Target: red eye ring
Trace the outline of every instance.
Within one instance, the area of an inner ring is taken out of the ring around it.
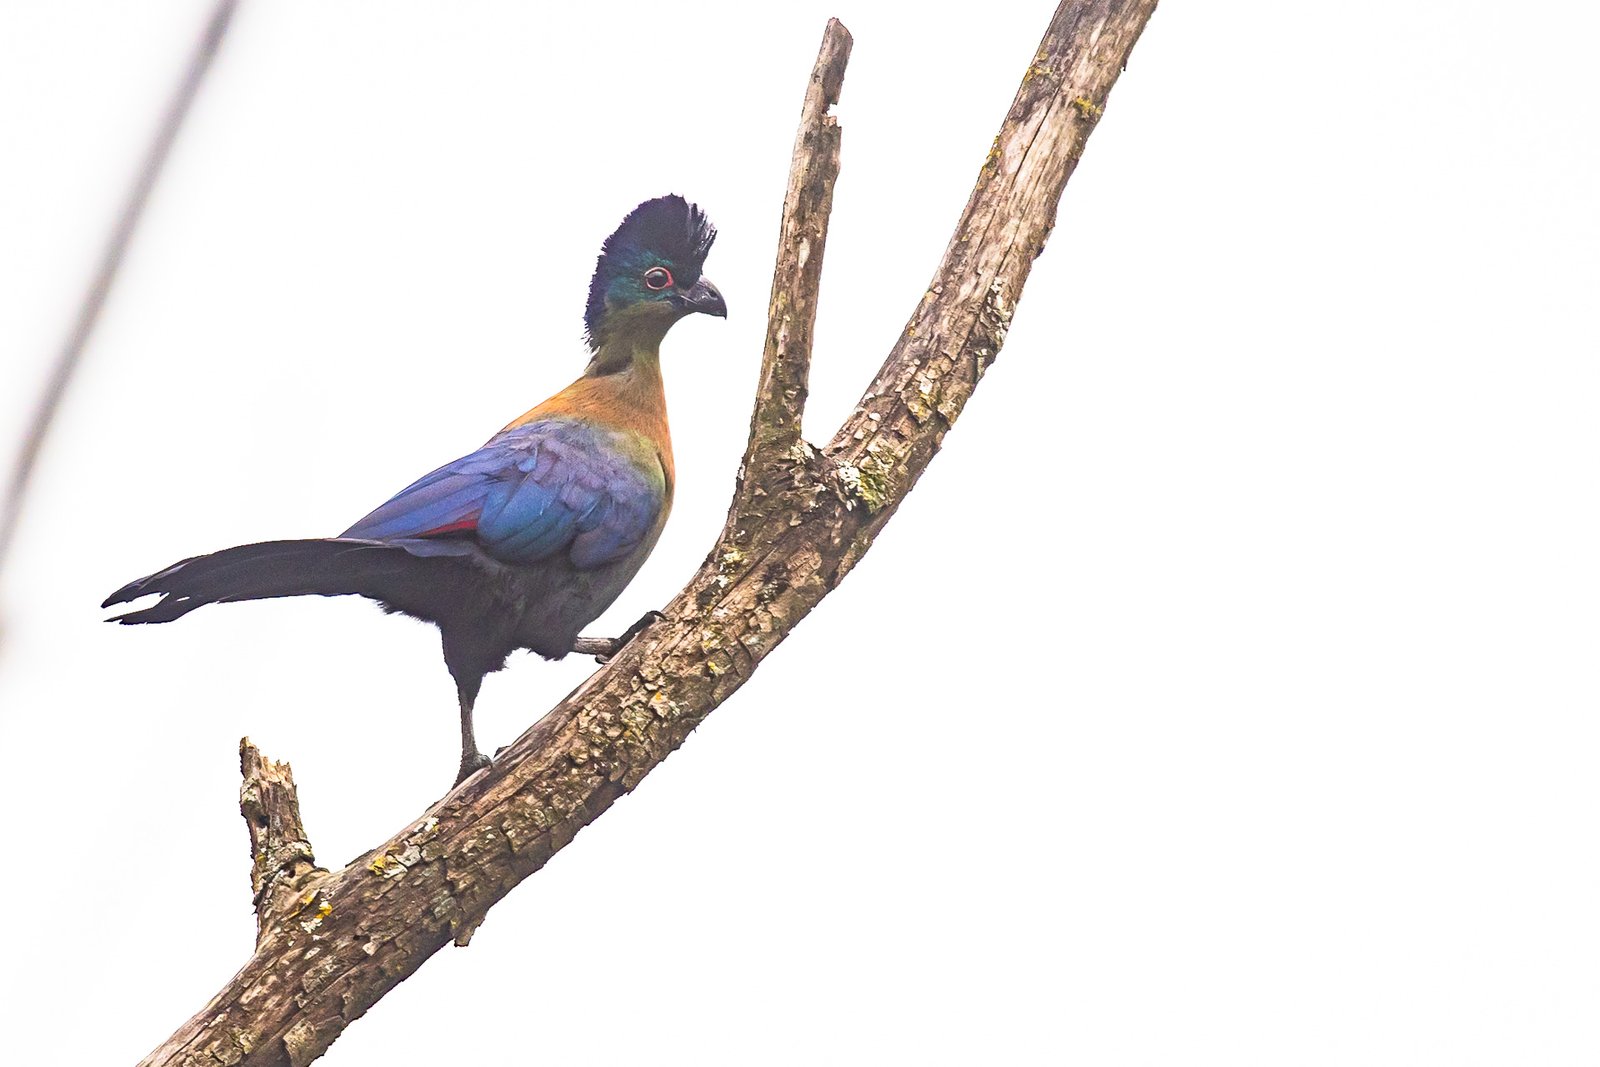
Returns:
[[[673,285],[673,277],[670,271],[666,267],[657,266],[646,271],[643,277],[644,283],[647,288],[654,291],[660,291]]]

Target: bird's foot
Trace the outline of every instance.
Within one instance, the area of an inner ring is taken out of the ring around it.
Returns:
[[[616,639],[579,637],[575,640],[573,651],[581,654],[592,655],[598,663],[605,664],[642,632],[654,623],[667,620],[662,612],[653,610],[646,613],[620,636]]]
[[[655,622],[667,621],[665,614],[657,610],[649,610],[616,640],[618,651]]]
[[[491,758],[481,752],[474,751],[470,753],[463,753],[458,775],[453,785],[458,786],[478,770],[490,766],[492,762]]]

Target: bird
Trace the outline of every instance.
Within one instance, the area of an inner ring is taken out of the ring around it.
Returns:
[[[386,610],[434,623],[440,631],[443,659],[457,689],[462,743],[457,785],[491,762],[476,746],[472,714],[484,676],[502,668],[512,652],[525,649],[552,660],[575,651],[613,653],[660,615],[652,612],[618,639],[580,638],[580,631],[611,605],[640,569],[659,538],[671,508],[675,476],[660,360],[660,345],[673,324],[694,313],[727,318],[725,299],[702,270],[717,232],[701,208],[677,194],[639,203],[603,243],[592,275],[584,317],[588,364],[575,382],[511,422],[477,449],[416,480],[336,537],[256,542],[189,558],[122,586],[102,603],[104,609],[157,593],[159,602],[106,620],[127,625],[171,622],[206,604],[306,595],[367,597]]]

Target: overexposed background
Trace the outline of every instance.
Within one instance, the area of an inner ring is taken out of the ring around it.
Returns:
[[[1221,0],[1162,5],[1090,143],[1001,357],[939,459],[862,566],[667,764],[493,911],[467,951],[445,950],[337,1041],[330,1064],[642,1062],[669,1064],[1593,1064],[1600,1056],[1599,550],[1600,166],[1590,4],[1366,0],[1336,6]],[[347,599],[210,608],[172,627],[110,628],[95,605],[112,588],[181,557],[245,541],[335,533],[416,476],[470,448],[580,371],[581,305],[598,243],[637,200],[675,190],[701,201],[723,232],[708,267],[733,311],[679,325],[665,350],[681,484],[673,520],[651,563],[595,632],[618,630],[681,586],[719,529],[747,424],[783,185],[802,90],[827,15],[841,16],[857,38],[843,99],[844,153],[826,272],[808,432],[825,439],[865,384],[922,291],[1051,10],[1046,2],[537,5],[246,1],[158,189],[47,453],[0,600],[0,809],[6,813],[0,1007],[8,1063],[132,1063],[200,1008],[246,957],[253,938],[234,746],[243,733],[294,767],[318,856],[342,864],[402,825],[448,786],[457,761],[454,697],[431,630]],[[0,19],[0,442],[11,447],[209,2],[9,0]],[[486,684],[477,721],[485,747],[504,745],[592,668],[519,658]]]

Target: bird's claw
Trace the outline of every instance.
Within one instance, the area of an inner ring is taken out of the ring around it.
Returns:
[[[492,765],[492,759],[480,751],[469,754],[463,754],[458,775],[454,784],[458,786],[479,770]]]
[[[652,610],[647,612],[621,635],[609,642],[610,647],[606,651],[593,654],[595,661],[602,665],[607,663],[645,629],[657,622],[667,620],[665,614],[657,610]]]
[[[649,610],[616,640],[618,649],[626,645],[641,632],[657,622],[666,621],[666,615],[658,610]]]
[[[592,656],[597,663],[603,664],[607,663],[644,630],[656,622],[665,620],[666,616],[658,611],[649,611],[617,638],[600,638],[578,637],[575,641],[572,651],[580,654]]]

